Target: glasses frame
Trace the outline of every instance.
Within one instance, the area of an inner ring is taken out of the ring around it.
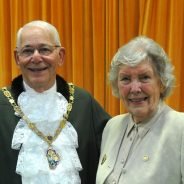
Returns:
[[[16,49],[16,50],[19,56],[25,58],[29,58],[33,56],[36,50],[37,50],[40,55],[43,56],[48,56],[53,53],[55,49],[61,47],[60,45],[49,45],[45,44],[37,47],[28,46],[25,46],[20,49],[19,50],[17,46]],[[23,53],[24,49],[26,50],[27,49],[32,49],[33,52],[31,53]],[[44,52],[40,50],[45,48],[44,47],[46,48],[47,47],[48,47],[48,51],[45,51],[45,54],[41,52]]]

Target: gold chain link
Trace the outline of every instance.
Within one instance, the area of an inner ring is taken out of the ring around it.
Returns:
[[[63,115],[63,119],[60,122],[60,124],[55,133],[53,137],[49,135],[47,136],[46,136],[36,127],[35,123],[31,122],[27,116],[25,115],[21,109],[16,103],[10,92],[6,87],[3,87],[2,89],[3,93],[7,98],[14,110],[27,124],[30,129],[35,133],[50,146],[56,139],[66,124],[66,122],[72,109],[72,105],[74,101],[74,85],[71,83],[69,83],[69,91],[70,95],[69,98],[69,102],[67,106],[67,112]]]

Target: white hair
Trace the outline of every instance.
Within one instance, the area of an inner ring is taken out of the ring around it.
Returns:
[[[140,62],[145,61],[145,60],[150,61],[156,73],[159,77],[162,84],[165,90],[164,91],[161,95],[161,99],[163,99],[169,95],[173,88],[174,87],[175,77],[173,74],[173,70],[174,68],[169,58],[161,46],[157,43],[151,39],[144,36],[138,36],[126,44],[126,45],[122,46],[114,56],[111,63],[109,75],[109,80],[112,86],[112,91],[114,95],[115,96],[119,97],[119,90],[117,85],[118,73],[119,70],[122,65],[135,66],[139,64]]]
[[[59,46],[61,46],[61,44],[59,34],[57,30],[54,26],[47,22],[40,20],[34,20],[36,21],[32,21],[26,24],[18,30],[17,35],[17,40],[16,45],[17,49],[19,46],[20,48],[21,42],[22,33],[25,28],[32,27],[37,27],[45,29],[54,37],[55,44]]]

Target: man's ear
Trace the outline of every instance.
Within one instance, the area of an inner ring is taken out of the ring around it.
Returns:
[[[20,62],[19,61],[19,56],[17,50],[15,48],[14,53],[14,58],[17,65],[18,67]]]
[[[65,55],[65,51],[64,47],[60,47],[59,54],[60,59],[59,60],[58,65],[60,66],[64,63]]]

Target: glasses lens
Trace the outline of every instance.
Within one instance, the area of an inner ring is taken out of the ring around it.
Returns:
[[[53,46],[52,46],[46,45],[48,46],[43,46],[39,48],[38,49],[38,50],[40,54],[45,56],[49,55],[53,52],[55,47]]]
[[[24,47],[18,52],[20,56],[25,57],[29,57],[33,55],[36,49],[38,51],[40,55],[47,56],[51,54],[55,49],[56,48],[60,46],[42,45],[44,46],[37,47],[39,48],[28,47]]]
[[[22,48],[20,52],[18,53],[23,57],[28,57],[32,55],[33,55],[34,51],[34,48]]]

